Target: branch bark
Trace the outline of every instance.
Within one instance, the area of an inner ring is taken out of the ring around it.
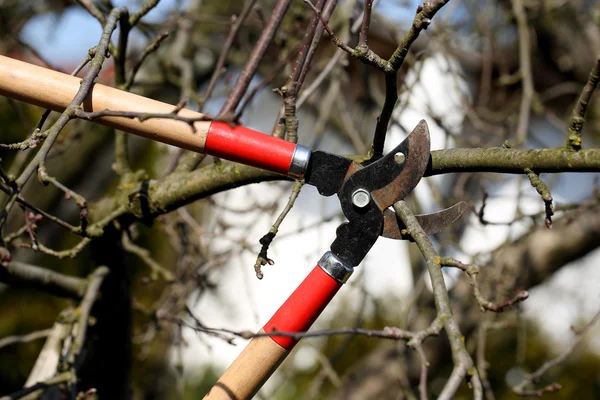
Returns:
[[[152,218],[213,194],[249,184],[268,181],[290,179],[281,175],[228,161],[223,161],[188,173],[173,174],[157,181],[145,181],[135,187],[128,193],[95,203],[91,208],[92,221],[121,206],[127,207],[129,213],[139,218]],[[592,149],[573,152],[563,149],[521,149],[490,148],[486,149],[454,149],[432,151],[431,162],[426,172],[425,176],[464,172],[491,172],[517,174],[523,174],[525,167],[537,172],[600,172],[600,149]]]
[[[394,205],[395,211],[399,214],[425,259],[431,280],[435,304],[438,316],[442,322],[450,343],[454,365],[453,371],[438,399],[452,399],[466,375],[471,376],[475,398],[479,400],[482,396],[481,383],[476,371],[473,367],[473,360],[465,348],[464,337],[459,328],[453,314],[438,255],[427,236],[408,206],[404,201],[399,201]]]

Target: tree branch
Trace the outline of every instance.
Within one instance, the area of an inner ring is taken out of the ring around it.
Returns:
[[[455,149],[439,150],[431,152],[431,163],[426,172],[425,176],[429,176],[457,172],[492,172],[508,174],[522,174],[527,167],[537,173],[582,172],[595,172],[600,171],[600,149],[591,149],[574,153],[563,148],[535,149],[479,148],[472,149]]]
[[[545,211],[546,217],[545,222],[546,226],[550,229],[552,228],[552,216],[554,215],[553,206],[553,199],[551,194],[547,186],[540,178],[538,174],[537,174],[529,168],[526,168],[524,171],[529,179],[531,186],[535,188],[539,195],[541,196],[545,206]]]
[[[71,372],[69,371],[67,372],[63,372],[54,376],[50,378],[45,381],[36,383],[33,385],[22,389],[18,391],[7,396],[0,397],[0,400],[15,400],[23,398],[28,395],[27,399],[36,398],[43,393],[44,390],[50,387],[61,384],[66,383],[71,381],[73,377]]]
[[[96,269],[88,278],[89,282],[86,289],[84,296],[79,306],[78,311],[79,315],[77,333],[67,359],[67,363],[72,367],[75,367],[78,358],[82,351],[86,336],[91,310],[100,293],[100,288],[105,278],[109,273],[109,268],[102,266]]]
[[[293,0],[279,0],[275,6],[269,19],[257,43],[249,57],[235,84],[233,89],[221,110],[220,115],[233,115],[239,103],[245,94],[250,83],[258,68],[258,66],[271,42],[275,36],[280,24],[292,1]]]
[[[467,374],[471,376],[476,398],[481,398],[481,393],[477,394],[477,389],[481,390],[481,383],[476,371],[472,370],[473,361],[466,349],[464,343],[464,338],[453,315],[442,271],[439,262],[440,258],[410,209],[404,201],[399,201],[394,206],[424,257],[431,280],[435,304],[438,316],[442,322],[450,343],[454,365],[454,369],[438,399],[449,399],[453,398],[460,384]]]
[[[512,0],[512,4],[513,12],[517,21],[519,40],[519,49],[520,75],[522,83],[523,92],[520,105],[518,125],[516,135],[516,140],[519,145],[525,143],[529,127],[529,121],[534,93],[533,79],[531,67],[531,49],[529,29],[530,29],[522,0]]]
[[[224,191],[249,184],[277,180],[286,180],[290,178],[275,173],[223,160],[220,164],[213,164],[188,173],[172,174],[160,180],[143,182],[132,188],[128,196],[118,196],[99,201],[91,206],[89,215],[104,216],[121,207],[127,209],[128,213],[140,218],[149,218],[158,216],[199,199]],[[459,172],[491,172],[517,174],[522,174],[526,167],[538,172],[600,172],[600,149],[583,150],[576,153],[563,149],[520,149],[490,148],[488,149],[454,149],[433,151],[431,155],[432,159],[425,176]]]
[[[157,6],[160,0],[148,0],[142,4],[136,13],[133,14],[129,19],[129,24],[132,28],[133,27],[149,12],[155,7]]]
[[[218,80],[224,74],[224,68],[227,57],[237,35],[242,25],[252,10],[257,0],[246,0],[241,12],[239,16],[232,18],[232,24],[228,35],[223,45],[213,73],[205,91],[198,104],[198,111],[202,111],[206,101],[210,98]],[[222,111],[226,110],[224,105]]]
[[[16,187],[3,208],[0,212],[0,227],[3,225],[8,213],[16,201],[20,190],[39,166],[46,158],[55,141],[62,130],[73,116],[74,110],[78,109],[88,94],[93,84],[101,69],[109,47],[111,34],[116,28],[117,20],[121,14],[127,11],[123,8],[117,8],[112,11],[108,18],[98,45],[95,50],[95,54],[90,64],[89,71],[83,79],[79,89],[71,102],[67,108],[60,116],[53,126],[49,129],[43,144],[38,152],[21,174],[15,181]]]
[[[12,336],[4,337],[0,339],[0,349],[14,344],[21,343],[25,343],[43,338],[48,337],[52,330],[50,329],[43,330],[32,332],[28,334],[22,335],[16,335]]]
[[[538,369],[519,384],[512,388],[515,393],[521,396],[535,396],[539,397],[545,393],[557,391],[561,389],[561,385],[557,383],[554,383],[540,389],[530,389],[529,386],[538,382],[547,371],[549,369],[563,362],[568,356],[572,354],[577,345],[581,342],[585,335],[600,319],[600,310],[582,329],[578,331],[574,339],[568,347],[557,357],[545,363]]]
[[[83,295],[87,286],[87,280],[80,278],[59,273],[48,269],[19,262],[13,261],[5,267],[0,267],[0,281],[9,285],[17,287],[24,287],[37,289],[60,297],[81,298]]]
[[[573,111],[569,125],[568,132],[568,136],[566,144],[566,148],[570,150],[577,151],[581,149],[582,145],[581,136],[586,112],[592,96],[600,80],[600,55],[596,61],[595,65],[591,71],[587,82],[582,91],[578,101]]]
[[[263,236],[259,241],[262,246],[254,266],[257,278],[262,279],[264,275],[261,269],[261,267],[267,264],[274,265],[274,261],[268,258],[268,250],[270,245],[277,234],[279,227],[293,206],[304,184],[304,180],[299,180],[294,185],[288,201],[286,205],[275,222],[272,226],[268,233]]]
[[[503,312],[505,308],[510,307],[527,299],[529,295],[527,291],[521,291],[518,293],[511,299],[503,303],[497,304],[486,299],[482,294],[479,285],[478,277],[479,273],[479,268],[475,265],[467,265],[457,260],[447,257],[441,257],[438,261],[439,264],[444,267],[453,267],[461,270],[469,276],[476,300],[483,312],[487,310],[495,312]]]
[[[158,280],[159,275],[168,282],[172,282],[176,279],[173,273],[161,265],[153,259],[149,250],[139,246],[134,243],[129,236],[128,231],[123,231],[122,238],[122,243],[123,247],[126,251],[139,257],[151,270],[151,280]]]

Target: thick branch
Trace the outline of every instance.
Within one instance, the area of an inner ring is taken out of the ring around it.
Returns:
[[[267,181],[287,179],[284,176],[267,171],[230,162],[221,161],[221,163],[208,166],[189,173],[172,174],[163,180],[146,183],[146,190],[143,182],[138,193],[131,195],[137,200],[131,209],[139,216],[150,217],[160,215],[178,208],[200,198],[205,198],[213,194],[249,184]],[[111,209],[114,205],[108,205]]]
[[[361,30],[359,35],[359,39],[358,46],[365,48],[367,47],[368,37],[369,28],[371,20],[371,13],[373,4],[373,0],[365,0]]]
[[[92,220],[96,220],[121,206],[139,218],[155,217],[202,198],[234,188],[250,184],[268,181],[290,179],[279,174],[227,161],[223,161],[188,173],[174,174],[157,181],[144,181],[127,196],[113,197],[95,204],[91,209]],[[564,149],[519,149],[491,148],[489,149],[462,149],[440,150],[432,152],[431,165],[426,172],[425,176],[456,172],[489,172],[522,174],[525,167],[537,172],[600,172],[600,149],[583,150],[575,153]]]
[[[432,161],[425,175],[426,176],[436,175],[454,172],[491,172],[517,174],[522,174],[526,167],[537,173],[582,172],[600,172],[600,149],[591,149],[575,153],[562,149],[517,149],[495,148],[478,148],[476,149],[453,149],[432,151]]]

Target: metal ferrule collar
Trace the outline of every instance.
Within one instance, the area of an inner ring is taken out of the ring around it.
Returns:
[[[306,171],[312,152],[310,148],[306,146],[300,145],[296,145],[288,172],[288,175],[297,179],[302,179]]]
[[[341,283],[345,283],[353,273],[353,267],[347,265],[337,257],[330,251],[327,251],[322,257],[319,261],[318,266],[325,272],[337,281]]]

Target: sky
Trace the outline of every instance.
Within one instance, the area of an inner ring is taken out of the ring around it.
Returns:
[[[65,13],[61,15],[47,14],[34,18],[27,23],[22,32],[22,39],[36,49],[40,54],[53,63],[71,65],[83,59],[87,53],[88,49],[96,45],[101,33],[101,27],[98,21],[80,6],[74,6],[67,9]],[[388,18],[403,18],[412,14],[418,2],[414,0],[396,1],[385,0],[376,5],[376,9]],[[185,9],[190,0],[162,0],[143,20],[147,22],[155,22],[159,21],[178,7]],[[113,0],[114,6],[127,6],[132,14],[139,6],[140,0]],[[143,40],[140,34],[133,31],[132,36],[133,42]],[[406,4],[413,4],[408,8]]]
[[[101,34],[101,27],[98,21],[80,6],[69,7],[62,15],[47,14],[31,19],[24,28],[22,32],[22,39],[33,47],[43,56],[49,60],[59,64],[65,64],[70,65],[83,59],[89,49],[96,45]],[[146,15],[143,21],[150,22],[160,21],[167,14],[180,4],[186,5],[190,0],[179,1],[175,0],[161,0],[157,6]],[[128,0],[114,0],[113,5],[118,6],[127,6],[132,14],[138,7],[138,1]],[[133,31],[132,36],[133,42],[142,40],[141,35]]]

